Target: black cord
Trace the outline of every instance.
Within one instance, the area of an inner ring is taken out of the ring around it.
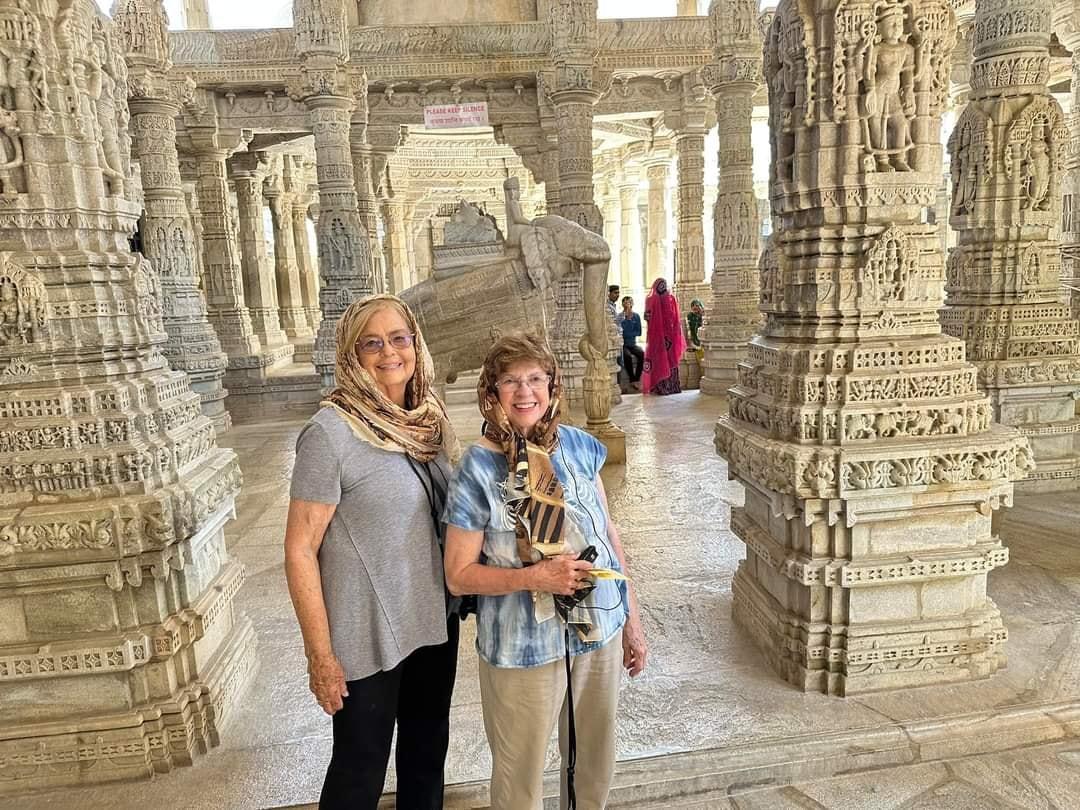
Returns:
[[[573,693],[570,648],[570,628],[568,623],[564,623],[565,659],[565,665],[567,684],[568,724],[567,781],[567,793],[568,801],[567,810],[576,810],[576,801],[575,778],[577,745]]]

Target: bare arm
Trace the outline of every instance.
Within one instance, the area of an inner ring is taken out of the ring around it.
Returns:
[[[324,710],[331,715],[343,707],[342,698],[348,695],[343,670],[332,650],[328,618],[322,589],[318,556],[327,528],[336,510],[335,505],[294,499],[290,501],[285,538],[285,569],[290,595],[301,630],[308,663],[311,690]]]
[[[647,654],[647,647],[641,623],[639,605],[633,582],[626,582],[629,612],[623,638],[624,656],[624,667],[628,670],[631,677],[635,677],[645,669]],[[630,575],[618,530],[611,518],[606,496],[606,492],[601,478],[597,474],[595,482],[607,520],[607,535],[624,574]]]
[[[456,526],[448,525],[444,566],[447,585],[453,595],[473,594],[493,596],[510,594],[519,591],[538,591],[569,595],[582,586],[592,565],[568,555],[561,555],[524,568],[507,568],[485,565],[480,560],[484,537],[483,532],[466,530]]]

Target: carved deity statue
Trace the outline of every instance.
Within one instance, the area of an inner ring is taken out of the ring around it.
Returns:
[[[1022,180],[1025,197],[1022,208],[1037,211],[1049,210],[1051,199],[1051,159],[1047,128],[1041,120],[1033,125],[1030,138],[1026,145],[1026,152],[1022,172]]]
[[[103,36],[95,37],[92,57],[90,61],[89,92],[95,107],[95,117],[98,140],[99,161],[111,195],[122,196],[124,187],[124,166],[121,154],[118,121],[119,114],[116,103],[117,81],[113,75],[106,41]]]
[[[29,291],[21,291],[13,278],[6,276],[0,278],[0,347],[12,347],[37,342],[40,338],[40,322],[39,303]]]
[[[912,146],[911,125],[915,115],[915,49],[904,30],[904,7],[898,3],[891,3],[881,8],[877,17],[877,34],[867,38],[864,60],[863,93],[865,107],[864,128],[864,145],[869,158],[868,167],[872,165],[879,171],[909,171],[908,154]]]
[[[16,173],[23,165],[24,158],[21,134],[16,115],[13,111],[0,109],[0,194],[7,196],[18,194],[21,190],[18,183]]]

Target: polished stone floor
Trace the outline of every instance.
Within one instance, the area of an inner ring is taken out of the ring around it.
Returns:
[[[727,480],[725,465],[712,449],[712,425],[722,402],[693,392],[666,398],[626,397],[614,415],[628,433],[628,466],[604,470],[604,480],[640,592],[651,653],[648,673],[623,685],[618,733],[620,763],[612,805],[646,808],[947,808],[954,810],[1025,808],[1068,810],[1080,807],[1080,494],[1017,497],[1017,506],[1000,522],[1013,562],[991,576],[990,589],[1010,628],[1008,669],[985,682],[842,699],[798,692],[768,671],[750,639],[731,622],[730,579],[744,550],[727,529],[730,507],[741,502],[741,486]],[[191,767],[142,784],[63,792],[5,803],[12,810],[64,807],[97,810],[140,807],[152,800],[156,810],[258,810],[308,804],[316,799],[330,749],[330,724],[308,693],[301,643],[284,583],[282,544],[293,443],[301,422],[282,421],[239,426],[222,439],[240,454],[246,482],[229,535],[231,552],[247,566],[248,578],[237,602],[254,619],[260,640],[261,672],[218,749]],[[465,628],[452,720],[448,807],[483,807],[490,764],[480,714],[471,622]],[[476,435],[480,420],[471,407],[457,407],[454,418],[465,439]]]

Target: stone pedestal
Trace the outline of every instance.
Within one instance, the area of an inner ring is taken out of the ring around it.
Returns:
[[[918,0],[913,4],[853,0],[837,15],[831,0],[782,0],[767,33],[765,73],[769,88],[773,157],[770,193],[776,230],[761,287],[766,323],[752,340],[730,395],[730,413],[717,422],[716,445],[732,475],[746,486],[745,506],[732,510],[732,529],[748,548],[732,584],[735,618],[760,645],[772,668],[796,687],[838,695],[964,681],[988,676],[1004,664],[1002,619],[986,591],[987,574],[1009,557],[990,527],[993,510],[1010,503],[1013,483],[1032,467],[1030,449],[1015,429],[992,424],[990,401],[979,391],[962,342],[943,334],[936,315],[943,298],[944,260],[934,227],[921,223],[923,209],[935,200],[941,163],[940,120],[955,34],[954,16],[946,0]],[[717,18],[746,31],[756,23],[757,3],[724,0]],[[869,121],[874,110],[892,110],[888,131]],[[917,73],[901,68],[922,58]]]
[[[0,724],[0,794],[145,777],[183,765],[217,742],[255,667],[252,625],[232,604],[244,572],[227,554],[222,529],[231,515],[241,477],[235,454],[217,447],[214,428],[183,372],[170,369],[161,349],[167,344],[161,278],[155,265],[128,248],[140,214],[127,152],[125,41],[128,56],[161,62],[167,57],[163,8],[150,0],[126,4],[114,24],[89,3],[73,4],[65,39],[57,36],[52,3],[27,0],[3,12],[14,24],[0,28],[5,53],[42,79],[36,90],[22,88],[15,93],[16,138],[27,161],[9,177],[0,224],[0,558],[0,686],[5,696]],[[108,72],[117,92],[106,100],[94,92],[101,72]],[[96,81],[68,84],[74,73]]]
[[[714,261],[709,310],[701,337],[705,352],[701,392],[712,395],[724,395],[737,380],[737,368],[744,357],[749,340],[762,322],[759,307],[759,219],[753,185],[752,109],[754,96],[760,86],[761,40],[756,26],[740,31],[729,29],[722,17],[713,20],[715,65],[705,73],[715,100],[719,139],[719,168],[718,193],[713,211]],[[726,3],[714,3],[710,8],[710,16],[721,15],[729,10]]]
[[[959,239],[948,263],[948,305],[941,315],[946,332],[967,341],[968,355],[979,368],[980,386],[989,393],[996,420],[1019,427],[1030,439],[1037,468],[1021,486],[1038,492],[1080,487],[1080,422],[1074,404],[1080,393],[1080,323],[1061,302],[1061,245],[1052,237],[1060,215],[1068,129],[1060,106],[1047,90],[1051,8],[1038,0],[1018,0],[1004,4],[995,0],[981,0],[977,3],[970,98],[949,140],[953,186],[951,220]],[[1018,13],[1029,23],[1017,34],[1008,24]],[[1021,62],[1029,67],[1021,73],[1011,67]]]

